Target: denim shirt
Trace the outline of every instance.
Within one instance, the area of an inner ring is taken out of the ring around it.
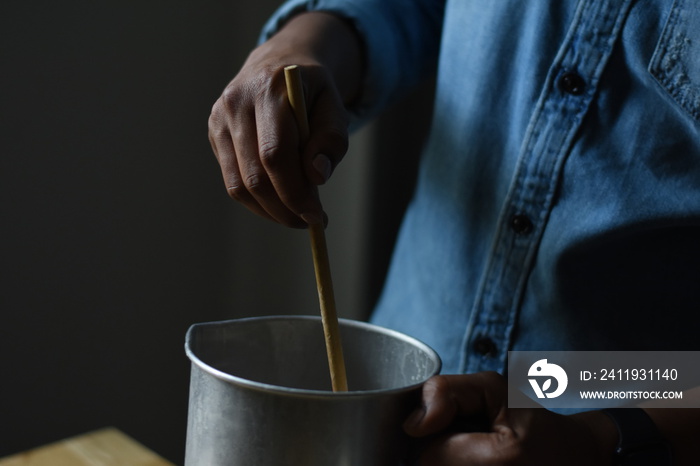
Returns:
[[[417,337],[435,348],[443,360],[444,374],[505,369],[508,350],[700,350],[700,9],[700,2],[689,0],[293,0],[282,6],[266,26],[263,37],[269,36],[288,16],[304,9],[334,11],[353,22],[365,41],[367,59],[365,93],[353,113],[359,119],[369,118],[428,75],[437,72],[437,86],[430,137],[424,150],[416,191],[403,221],[386,285],[371,321]]]

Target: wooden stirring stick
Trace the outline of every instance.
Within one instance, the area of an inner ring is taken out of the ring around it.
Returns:
[[[333,392],[348,391],[346,374],[335,302],[323,222],[309,225],[312,252],[324,334]],[[303,144],[307,141],[309,136],[309,131],[306,108],[300,71],[297,65],[292,65],[284,68],[288,99],[293,110],[300,129],[300,136]]]

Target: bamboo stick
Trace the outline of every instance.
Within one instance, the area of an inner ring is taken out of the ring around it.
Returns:
[[[310,238],[321,314],[333,392],[348,391],[346,372],[343,354],[331,275],[329,259],[323,222],[309,225]],[[300,71],[297,65],[292,65],[284,68],[288,99],[293,110],[299,127],[302,145],[309,139],[309,129],[306,108]]]

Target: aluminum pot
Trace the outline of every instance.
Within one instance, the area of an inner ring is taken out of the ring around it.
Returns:
[[[365,323],[341,319],[340,328],[348,378],[349,392],[332,393],[322,327],[320,318],[303,316],[272,316],[197,324],[188,329],[185,351],[192,362],[185,466],[345,466],[400,465],[407,451],[407,440],[401,426],[410,411],[417,405],[422,384],[440,370],[441,363],[437,354],[425,344],[403,334]]]

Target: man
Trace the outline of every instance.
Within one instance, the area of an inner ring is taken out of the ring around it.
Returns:
[[[209,134],[230,195],[260,215],[295,228],[325,220],[315,187],[326,182],[346,151],[348,124],[371,117],[426,77],[438,73],[432,131],[424,152],[416,191],[403,223],[383,295],[372,317],[374,322],[418,337],[438,350],[448,374],[425,385],[425,406],[406,422],[407,433],[434,439],[422,455],[424,464],[611,464],[616,444],[626,435],[601,411],[562,416],[543,410],[510,410],[505,407],[504,380],[492,371],[503,373],[508,350],[695,350],[700,244],[700,7],[680,1],[571,1],[291,0],[267,24],[262,45],[253,52],[212,110]],[[674,414],[647,409],[662,437],[672,444],[677,465],[692,462],[692,442],[686,442],[694,409]],[[286,102],[282,68],[291,63],[302,67],[311,131],[309,140],[301,149],[295,120]],[[454,417],[480,417],[489,423],[488,433],[461,433],[448,430]]]

